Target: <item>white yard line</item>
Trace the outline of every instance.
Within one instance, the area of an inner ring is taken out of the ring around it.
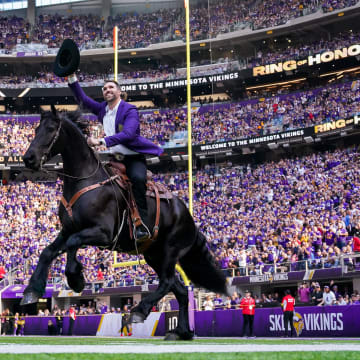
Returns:
[[[214,344],[198,344],[160,345],[152,344],[114,345],[111,346],[107,345],[37,345],[15,344],[1,344],[0,349],[0,353],[24,354],[35,353],[126,353],[145,353],[149,354],[156,353],[191,353],[208,352],[212,353],[225,352],[263,352],[306,351],[360,351],[360,344],[328,344],[310,345],[295,344],[283,345],[245,344],[228,344],[224,345]]]

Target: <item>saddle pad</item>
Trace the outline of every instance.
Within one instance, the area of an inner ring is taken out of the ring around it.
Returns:
[[[149,170],[147,173],[148,182],[147,180],[147,188],[146,195],[153,198],[156,198],[155,187],[158,189],[160,199],[172,199],[173,195],[166,187],[166,186],[160,183],[155,183],[150,180],[152,174]],[[118,182],[121,187],[128,190],[129,188],[130,181],[126,174],[125,166],[121,163],[113,162],[106,163],[106,167],[110,173],[110,175],[119,175],[120,177]]]

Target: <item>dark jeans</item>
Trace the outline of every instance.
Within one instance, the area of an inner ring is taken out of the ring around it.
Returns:
[[[248,315],[244,314],[243,317],[243,327],[242,336],[253,336],[253,327],[254,315]],[[247,331],[248,329],[248,333]]]
[[[69,326],[68,335],[71,336],[72,336],[73,332],[73,329],[75,320],[70,317],[69,322]]]
[[[121,330],[121,334],[123,334],[126,328],[127,334],[128,336],[130,332],[129,325],[128,323],[123,323],[122,326]]]
[[[56,321],[57,335],[62,335],[63,333],[63,321],[56,320],[58,321]]]
[[[290,322],[291,331],[290,333],[291,337],[295,334],[295,330],[293,324],[293,311],[285,311],[284,314],[284,320],[285,336],[288,336],[288,325]]]
[[[126,167],[126,173],[130,180],[132,184],[132,188],[135,200],[138,207],[139,213],[142,219],[146,224],[147,220],[147,207],[146,194],[147,172],[147,167],[145,157],[144,155],[126,155],[122,161]]]

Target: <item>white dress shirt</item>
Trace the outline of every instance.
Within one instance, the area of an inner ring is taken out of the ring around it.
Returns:
[[[103,126],[106,136],[111,136],[116,134],[115,124],[117,111],[120,104],[122,100],[120,98],[120,100],[116,106],[112,109],[111,110],[107,104],[106,109],[106,113],[103,119]],[[110,153],[119,153],[125,155],[133,155],[138,154],[138,153],[129,149],[125,146],[121,144],[119,144],[109,148]]]

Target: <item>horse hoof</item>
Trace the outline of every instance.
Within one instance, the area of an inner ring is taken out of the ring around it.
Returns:
[[[181,340],[180,336],[177,334],[173,332],[168,332],[170,333],[166,333],[164,340],[167,341],[174,341]]]
[[[192,332],[186,332],[179,334],[176,332],[170,332],[166,333],[164,340],[167,341],[188,340],[192,340],[194,335],[194,333]]]
[[[67,280],[69,287],[77,293],[81,293],[83,290],[85,286],[85,280],[82,274],[80,273],[81,274],[71,275],[67,275]]]
[[[135,313],[131,313],[130,318],[130,323],[142,323],[144,322],[146,317],[142,313],[134,312]]]
[[[35,292],[30,291],[26,293],[25,292],[22,299],[20,303],[21,306],[30,304],[35,303],[37,303],[40,296],[35,293]]]

